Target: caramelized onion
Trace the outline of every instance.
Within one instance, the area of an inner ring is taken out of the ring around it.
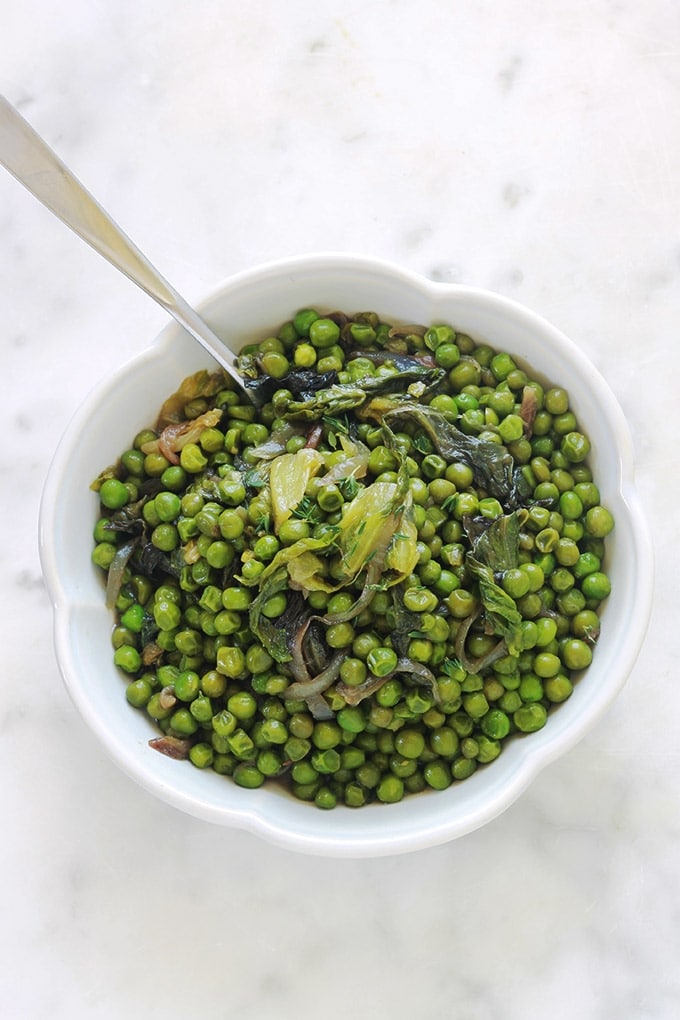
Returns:
[[[121,545],[117,550],[108,571],[106,590],[106,608],[111,609],[115,606],[123,581],[124,574],[126,566],[138,543],[140,538],[136,537]]]

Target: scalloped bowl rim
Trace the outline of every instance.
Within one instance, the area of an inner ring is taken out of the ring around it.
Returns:
[[[39,537],[41,564],[54,609],[54,644],[59,667],[71,699],[108,754],[138,784],[171,805],[201,819],[249,831],[290,850],[336,857],[372,857],[413,851],[457,838],[487,823],[511,805],[548,763],[571,749],[598,720],[626,682],[644,640],[652,602],[653,566],[651,539],[635,492],[632,441],[622,410],[604,379],[574,342],[537,314],[504,296],[478,288],[434,282],[383,260],[354,254],[329,252],[272,261],[232,276],[198,307],[219,333],[238,336],[240,343],[263,336],[304,305],[355,312],[369,307],[393,321],[446,321],[516,355],[538,373],[568,388],[577,417],[593,440],[595,477],[616,518],[607,565],[614,587],[604,610],[602,635],[592,665],[542,731],[510,742],[495,762],[445,791],[423,793],[390,806],[375,804],[356,810],[341,806],[327,813],[296,800],[272,783],[252,792],[214,774],[169,759],[148,748],[150,721],[127,705],[119,677],[109,658],[110,613],[104,608],[101,577],[91,564],[89,539],[97,501],[93,494],[90,519],[86,505],[89,483],[103,467],[115,460],[137,430],[150,422],[162,400],[188,373],[215,363],[172,321],[146,350],[97,385],[73,417],[58,446],[45,483],[40,512]]]

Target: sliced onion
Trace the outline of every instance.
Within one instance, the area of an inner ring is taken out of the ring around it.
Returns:
[[[190,749],[192,745],[191,741],[187,739],[183,739],[169,735],[165,735],[153,739],[149,741],[149,746],[153,749],[175,760],[183,760],[188,758]]]
[[[306,680],[298,680],[288,687],[283,693],[283,697],[295,700],[301,699],[306,700],[311,696],[320,694],[327,689],[338,677],[341,665],[346,653],[340,650],[330,661],[323,671],[313,678]]]
[[[348,705],[355,706],[381,688],[383,684],[393,676],[393,671],[382,677],[371,676],[361,684],[357,685],[348,685],[343,682],[339,683],[336,688]]]
[[[460,663],[468,673],[479,673],[489,665],[507,654],[507,645],[503,638],[486,654],[476,659],[470,659],[465,650],[465,644],[469,630],[482,611],[481,606],[477,611],[462,621],[458,629],[455,640],[455,653]]]
[[[300,434],[300,428],[290,423],[286,423],[285,425],[271,433],[269,437],[262,443],[252,448],[250,455],[258,459],[265,460],[269,460],[281,454],[286,452],[286,445],[288,441],[292,436]]]
[[[309,695],[305,700],[310,713],[314,719],[318,721],[329,720],[334,718],[334,712],[320,693],[315,695]]]
[[[128,562],[138,544],[139,538],[135,537],[122,545],[118,548],[110,565],[108,570],[106,590],[106,607],[110,609],[114,608],[116,602],[123,582],[124,572]]]
[[[398,660],[397,666],[394,672],[401,673],[406,673],[415,679],[426,684],[430,689],[436,701],[439,701],[439,693],[436,678],[433,672],[425,665],[412,659],[404,657]]]
[[[318,479],[318,483],[324,486],[334,484],[349,477],[361,478],[366,475],[368,467],[368,455],[362,452],[349,457],[345,460],[336,464],[327,472]]]
[[[190,442],[197,442],[202,432],[207,428],[215,426],[220,420],[223,412],[218,408],[214,408],[193,419],[167,425],[162,431],[158,439],[142,445],[142,452],[146,454],[160,451],[168,461],[173,464],[179,463],[178,452]]]

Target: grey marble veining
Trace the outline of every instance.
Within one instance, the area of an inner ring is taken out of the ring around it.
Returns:
[[[601,723],[569,754],[546,770],[518,802],[492,825],[445,847],[381,861],[326,861],[280,851],[244,833],[223,831],[176,813],[132,785],[103,754],[71,705],[59,678],[51,644],[51,611],[41,580],[36,537],[41,486],[58,438],[92,385],[147,345],[166,322],[162,312],[53,219],[7,175],[0,176],[0,361],[3,384],[4,440],[0,468],[0,597],[4,623],[0,716],[3,834],[0,843],[0,1012],[13,1020],[181,1017],[252,1020],[315,1016],[439,1020],[672,1020],[680,1014],[680,760],[675,635],[680,559],[676,413],[680,364],[676,334],[680,313],[680,10],[672,0],[578,0],[453,3],[380,0],[371,4],[236,2],[44,3],[28,0],[2,13],[0,86],[182,292],[196,300],[234,271],[283,255],[330,247],[383,256],[435,279],[493,288],[538,310],[576,340],[608,379],[631,424],[638,463],[638,483],[658,545],[657,595],[649,636],[627,687]]]

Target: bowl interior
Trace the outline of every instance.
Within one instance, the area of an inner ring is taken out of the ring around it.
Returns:
[[[91,481],[129,445],[136,432],[152,423],[159,406],[186,375],[214,363],[179,327],[170,324],[148,350],[95,389],[73,420],[57,451],[45,487],[41,515],[41,559],[55,609],[55,641],[59,664],[70,695],[106,750],[133,779],[178,808],[211,821],[250,829],[279,844],[308,852],[342,856],[380,855],[412,850],[462,835],[491,819],[511,803],[543,765],[572,746],[605,709],[625,681],[643,640],[651,599],[652,571],[651,545],[634,493],[630,436],[622,412],[607,385],[575,345],[538,316],[496,295],[473,289],[433,284],[389,265],[359,257],[329,254],[277,263],[234,277],[201,307],[206,319],[233,349],[267,335],[302,307],[352,312],[374,310],[387,320],[415,323],[446,322],[525,361],[536,375],[568,388],[573,409],[593,444],[592,465],[604,501],[616,516],[616,528],[609,540],[607,568],[614,588],[604,608],[602,633],[593,663],[577,685],[573,696],[553,713],[543,731],[509,742],[498,760],[447,791],[421,794],[391,806],[371,805],[355,811],[341,807],[326,813],[293,799],[274,784],[250,792],[213,773],[170,760],[147,747],[154,730],[144,715],[126,705],[123,679],[112,664],[110,646],[111,615],[104,607],[102,577],[90,560],[92,527],[97,515],[97,498],[88,491]]]

